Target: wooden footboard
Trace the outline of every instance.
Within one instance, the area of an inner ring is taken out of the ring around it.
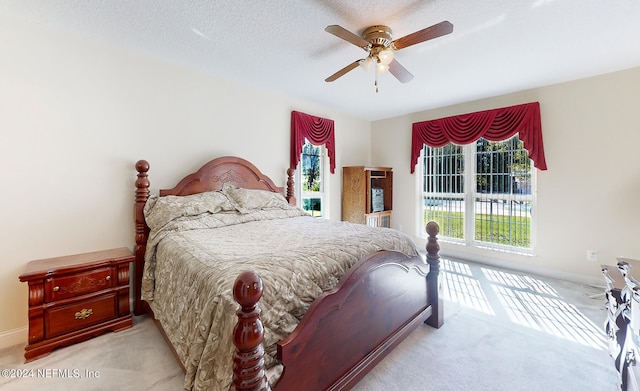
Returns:
[[[437,242],[438,225],[432,221],[426,226],[429,237],[427,248],[427,266],[420,256],[409,257],[398,252],[384,251],[373,254],[356,263],[333,290],[323,294],[314,302],[292,334],[278,343],[278,359],[285,369],[272,390],[278,391],[299,390],[348,390],[422,322],[438,328],[443,324],[442,302],[438,295],[439,249]],[[238,323],[234,331],[234,343],[237,349],[234,358],[234,372],[231,390],[269,390],[264,369],[263,329],[259,315],[260,311],[258,302],[262,294],[262,280],[254,272],[245,272],[238,277],[234,286],[234,295],[241,308],[237,311]]]

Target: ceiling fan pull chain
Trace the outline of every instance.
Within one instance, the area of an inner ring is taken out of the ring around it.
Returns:
[[[378,93],[378,73],[379,73],[376,67],[375,76],[375,83],[374,81],[375,88],[375,92]]]

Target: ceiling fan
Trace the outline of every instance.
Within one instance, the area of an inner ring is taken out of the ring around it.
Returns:
[[[359,36],[338,25],[332,25],[325,27],[326,31],[363,49],[368,53],[367,57],[357,60],[341,69],[324,80],[328,82],[332,82],[359,66],[366,70],[374,63],[376,67],[376,79],[375,84],[377,93],[377,75],[387,70],[402,83],[406,83],[413,79],[413,75],[392,56],[395,51],[451,33],[454,26],[447,20],[392,41],[392,29],[383,25],[377,25],[369,27]]]

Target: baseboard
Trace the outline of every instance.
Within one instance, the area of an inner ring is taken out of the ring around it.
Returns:
[[[511,270],[535,275],[587,285],[594,286],[605,286],[604,279],[593,277],[546,268],[534,265],[526,264],[499,259],[481,256],[472,256],[467,253],[448,250],[441,250],[439,256],[455,258],[467,261]]]
[[[22,344],[26,345],[28,338],[28,327],[24,327],[10,330],[4,332],[0,332],[0,349],[11,347],[17,345]]]

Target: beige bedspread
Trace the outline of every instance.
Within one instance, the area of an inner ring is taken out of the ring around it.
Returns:
[[[233,281],[244,270],[255,270],[264,281],[264,293],[261,304],[270,381],[277,378],[279,366],[275,363],[276,342],[291,333],[310,305],[321,293],[334,287],[346,270],[362,257],[380,249],[393,249],[413,256],[417,253],[414,244],[407,236],[395,230],[313,218],[300,209],[283,205],[248,209],[233,203],[232,207],[212,208],[216,212],[204,211],[197,206],[184,213],[165,213],[157,220],[160,208],[154,208],[155,199],[148,204],[146,213],[153,226],[147,250],[142,297],[148,301],[186,369],[185,390],[228,390],[231,377],[231,359],[233,354],[232,331],[235,324],[237,306],[232,296]]]

